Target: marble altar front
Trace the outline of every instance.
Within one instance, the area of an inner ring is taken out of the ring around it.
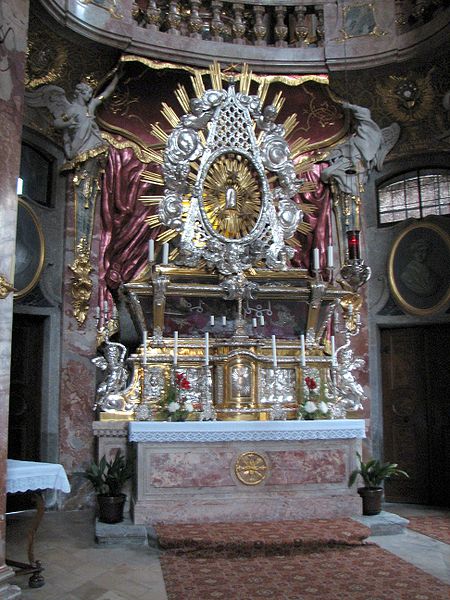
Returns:
[[[152,422],[130,422],[128,438],[136,447],[136,477],[131,504],[134,524],[237,521],[277,520],[308,518],[329,518],[352,515],[359,511],[360,500],[347,486],[348,475],[354,467],[355,452],[361,450],[361,439],[365,437],[364,420],[338,419],[334,420],[299,421],[186,422],[182,423]]]

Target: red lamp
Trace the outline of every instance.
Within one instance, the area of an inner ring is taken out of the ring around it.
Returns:
[[[348,255],[350,260],[356,259],[360,259],[360,245],[359,236],[360,232],[357,230],[348,230],[347,233]]]

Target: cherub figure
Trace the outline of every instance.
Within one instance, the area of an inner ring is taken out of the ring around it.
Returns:
[[[119,77],[116,69],[114,76],[101,95],[94,96],[92,87],[86,83],[82,82],[76,85],[72,101],[68,100],[63,88],[53,85],[45,85],[35,90],[27,92],[25,96],[28,105],[34,107],[46,107],[54,118],[53,124],[56,129],[62,130],[64,147],[67,158],[71,160],[77,156],[96,148],[106,146],[95,118],[95,113],[99,105],[112,94],[117,84]]]
[[[108,341],[104,342],[103,355],[92,359],[93,364],[100,369],[106,372],[106,376],[103,382],[100,383],[97,389],[97,399],[94,408],[100,408],[101,411],[108,412],[128,409],[125,402],[122,392],[126,389],[129,374],[125,365],[126,347],[122,344]]]
[[[350,348],[342,350],[341,365],[337,372],[337,379],[336,386],[341,406],[347,411],[361,410],[363,408],[362,404],[367,398],[361,385],[356,381],[352,371],[363,367],[366,362],[362,359],[354,359],[353,352]]]

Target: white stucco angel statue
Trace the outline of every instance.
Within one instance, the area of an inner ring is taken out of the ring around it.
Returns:
[[[76,85],[72,101],[68,100],[63,88],[53,85],[45,85],[25,93],[26,103],[32,107],[46,107],[54,118],[53,126],[57,129],[62,130],[65,154],[69,160],[96,148],[106,146],[95,118],[95,113],[99,105],[112,94],[117,84],[119,76],[116,69],[113,78],[100,95],[94,96],[92,87],[86,83],[82,82]]]
[[[397,141],[400,133],[400,128],[397,123],[393,123],[389,126],[382,129],[372,120],[370,109],[344,102],[342,107],[351,111],[354,121],[353,134],[333,149],[326,159],[330,164],[321,172],[321,178],[326,184],[333,178],[342,193],[358,196],[360,192],[360,187],[365,185],[370,174],[373,169],[381,170],[385,158]]]

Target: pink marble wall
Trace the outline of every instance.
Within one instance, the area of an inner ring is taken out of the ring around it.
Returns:
[[[96,337],[95,310],[97,294],[97,275],[96,270],[99,240],[98,230],[99,214],[99,203],[97,203],[96,228],[92,245],[91,258],[93,269],[91,276],[93,284],[90,309],[86,320],[81,327],[74,316],[71,292],[72,273],[69,268],[74,258],[74,205],[72,189],[72,173],[67,176],[68,181],[66,221],[64,290],[62,325],[62,342],[60,388],[60,462],[64,465],[72,484],[72,495],[64,500],[71,506],[82,506],[86,500],[85,485],[77,498],[79,491],[76,486],[81,484],[80,478],[76,478],[72,481],[71,474],[75,471],[79,471],[93,459],[94,438],[92,432],[92,423],[95,416],[93,405],[95,400],[96,380],[95,368],[91,361],[96,354]]]
[[[19,174],[24,84],[24,69],[25,65],[28,21],[28,0],[18,0],[14,2],[7,0],[0,0],[0,18],[2,42],[0,48],[0,154],[2,158],[2,165],[0,171],[0,275],[13,282],[17,202],[16,187]],[[0,597],[6,597],[8,585],[4,582],[11,574],[11,569],[5,566],[5,485],[7,446],[11,339],[13,298],[11,294],[4,299],[0,299]]]

